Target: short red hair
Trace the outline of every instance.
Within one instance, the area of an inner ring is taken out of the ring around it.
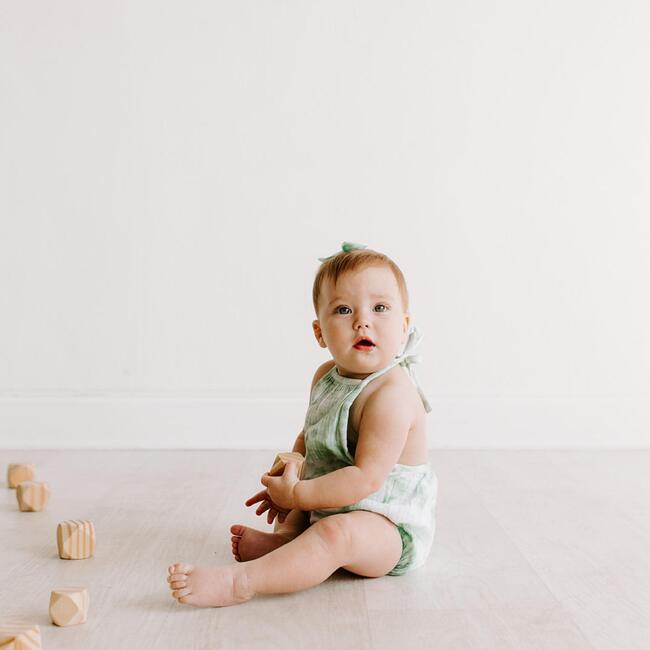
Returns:
[[[339,277],[348,272],[355,271],[372,266],[386,266],[393,272],[399,288],[405,313],[408,313],[409,305],[409,295],[403,274],[398,266],[387,255],[365,247],[364,249],[354,249],[347,252],[341,251],[321,264],[315,276],[312,293],[313,306],[318,317],[318,305],[323,283],[330,279],[335,286]]]

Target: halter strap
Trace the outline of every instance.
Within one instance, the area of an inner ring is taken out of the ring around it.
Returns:
[[[427,413],[431,412],[432,408],[423,391],[416,376],[414,365],[422,361],[422,355],[414,353],[420,342],[423,336],[415,326],[412,326],[409,331],[409,335],[403,351],[399,356],[395,358],[396,362],[405,367],[409,375],[417,388],[425,409]]]

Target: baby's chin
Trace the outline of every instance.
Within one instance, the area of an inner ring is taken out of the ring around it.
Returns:
[[[339,361],[334,357],[335,363],[340,374],[343,372],[346,374],[361,374],[366,375],[371,374],[389,365],[395,357],[375,356],[366,352],[367,356],[358,355],[362,358],[347,359]]]

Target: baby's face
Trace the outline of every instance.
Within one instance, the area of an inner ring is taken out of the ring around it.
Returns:
[[[329,349],[340,375],[356,378],[362,378],[386,366],[399,354],[407,336],[410,318],[404,311],[398,284],[391,270],[383,266],[371,266],[358,271],[349,272],[340,277],[335,288],[330,281],[323,286],[319,300],[318,319],[312,323],[316,338],[321,346]],[[355,348],[354,343],[360,335],[370,338],[375,346]]]

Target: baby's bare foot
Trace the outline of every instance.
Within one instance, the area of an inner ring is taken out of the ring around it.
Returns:
[[[231,538],[233,555],[238,562],[244,562],[255,559],[262,556],[291,541],[292,537],[286,534],[276,533],[268,533],[244,526],[245,525],[235,524],[230,529],[232,536]]]
[[[219,567],[201,566],[179,563],[168,566],[168,580],[172,595],[178,602],[199,607],[221,607],[243,603],[251,599],[254,595],[249,586],[245,566],[223,566]]]

